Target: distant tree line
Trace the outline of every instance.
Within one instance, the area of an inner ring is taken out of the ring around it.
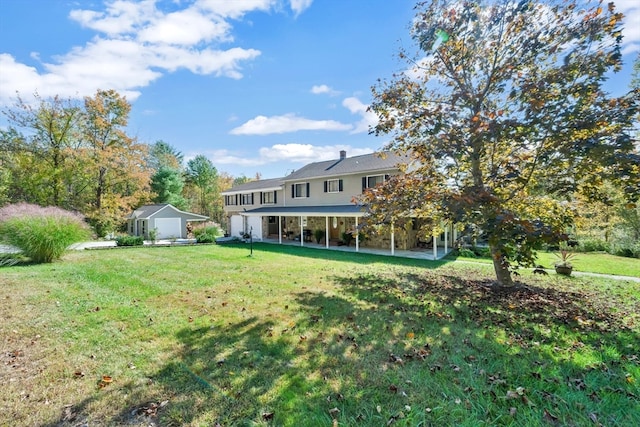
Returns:
[[[150,144],[142,143],[125,133],[131,106],[124,97],[113,90],[98,90],[95,95],[79,101],[57,97],[45,100],[36,93],[34,102],[28,102],[19,96],[16,105],[3,111],[11,126],[0,130],[0,207],[14,203],[24,202],[45,206],[53,206],[83,214],[99,237],[120,230],[128,213],[145,203],[170,203],[178,208],[209,216],[214,222],[223,223],[223,201],[219,192],[234,185],[234,178],[224,172],[220,173],[207,157],[200,155],[184,163],[184,155],[163,140]],[[243,176],[235,179],[239,182],[248,179]]]

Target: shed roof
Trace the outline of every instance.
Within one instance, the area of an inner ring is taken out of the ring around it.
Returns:
[[[168,209],[173,210],[176,214],[176,216],[184,217],[188,220],[198,221],[202,221],[208,219],[208,217],[203,215],[187,212],[182,211],[176,208],[173,205],[166,203],[162,204],[156,204],[144,205],[133,211],[126,219],[148,219],[152,217],[161,211]]]

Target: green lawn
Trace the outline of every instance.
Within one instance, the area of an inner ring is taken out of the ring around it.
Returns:
[[[146,425],[181,426],[364,426],[491,425],[534,426],[587,425],[625,426],[640,425],[640,285],[632,282],[591,278],[521,275],[526,286],[510,294],[490,290],[491,266],[449,262],[433,262],[255,243],[252,258],[246,246],[195,246],[71,252],[56,264],[0,268],[1,349],[0,425],[77,426]]]
[[[615,256],[605,253],[592,253],[576,253],[574,258],[570,259],[575,271],[635,277],[640,277],[640,259]],[[548,269],[553,269],[554,263],[560,259],[552,252],[539,251],[538,254],[537,263]],[[493,262],[488,258],[472,258],[456,257],[455,259],[485,263],[489,264]]]

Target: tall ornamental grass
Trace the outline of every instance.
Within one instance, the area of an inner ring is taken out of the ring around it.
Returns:
[[[0,241],[20,249],[24,255],[30,258],[33,263],[49,263],[60,258],[65,251],[71,244],[85,240],[90,237],[90,231],[80,215],[72,213],[56,207],[48,207],[44,208],[33,204],[19,203],[0,208]]]

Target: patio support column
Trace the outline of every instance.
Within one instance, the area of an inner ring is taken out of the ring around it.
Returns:
[[[444,229],[444,252],[446,255],[448,248],[448,236],[449,226],[451,226],[447,223],[445,228]]]
[[[360,251],[359,250],[359,242],[358,223],[358,218],[356,215],[355,220],[355,227],[356,235],[355,242],[356,252]]]
[[[329,248],[329,239],[330,235],[329,230],[329,216],[326,216],[325,219],[325,246],[328,250]]]
[[[278,216],[278,228],[279,244],[282,244],[282,217],[280,216]]]
[[[304,246],[304,236],[303,221],[303,217],[301,216],[299,217],[300,233],[300,246]]]
[[[433,239],[433,259],[435,260],[439,259],[437,257],[437,237],[435,233],[434,233],[432,237]]]
[[[390,238],[391,242],[391,255],[394,255],[395,253],[395,242],[394,229],[394,225],[392,221],[391,226],[391,234]]]

